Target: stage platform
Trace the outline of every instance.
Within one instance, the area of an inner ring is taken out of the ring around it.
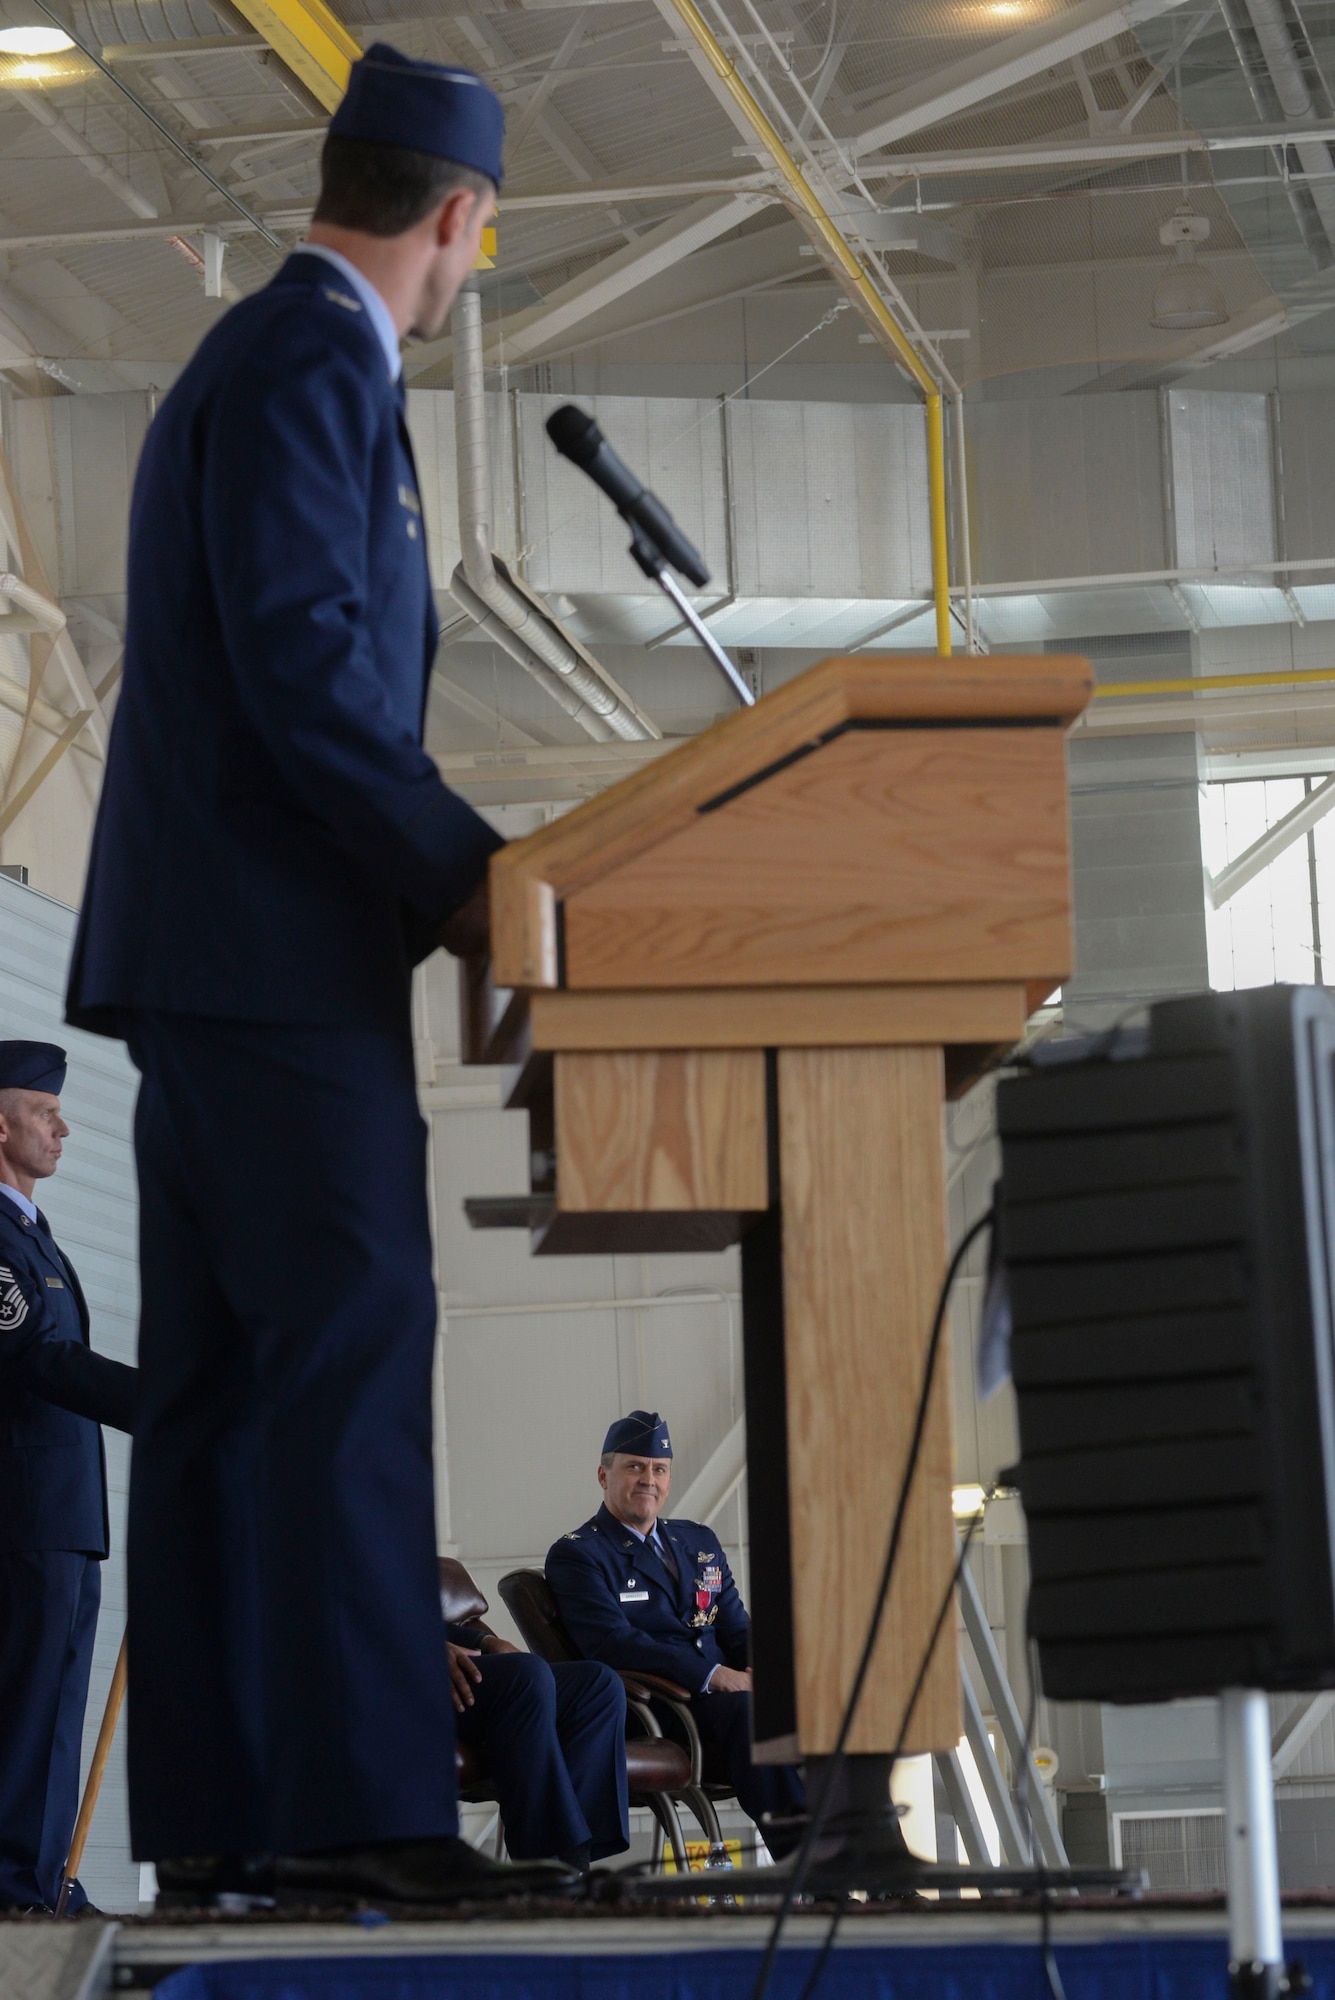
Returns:
[[[763,1914],[692,1907],[668,1915],[569,1910],[566,1914],[385,1922],[368,1912],[339,1921],[244,1918],[190,1924],[153,1918],[61,1925],[33,1918],[0,1923],[0,2000],[93,2000],[105,1993],[153,1994],[156,2000],[749,2000],[769,1922]],[[965,1902],[886,1912],[862,1906],[846,1914],[835,1951],[825,1967],[815,2000],[1044,2000],[1052,1993],[1041,1961],[1042,1919],[1034,1909],[999,1910]],[[1066,2000],[1227,2000],[1225,1912],[1220,1898],[1147,1900],[1133,1906],[1057,1909],[1051,1915],[1051,1936]],[[1285,1947],[1312,1975],[1314,2000],[1335,2000],[1335,1902],[1303,1898],[1285,1908]],[[803,1914],[792,1921],[770,1991],[774,2000],[798,2000],[828,1925],[828,1914]]]

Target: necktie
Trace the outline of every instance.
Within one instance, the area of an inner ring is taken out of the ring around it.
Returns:
[[[656,1537],[653,1544],[667,1573],[674,1583],[679,1582],[679,1571],[675,1556],[664,1539]]]

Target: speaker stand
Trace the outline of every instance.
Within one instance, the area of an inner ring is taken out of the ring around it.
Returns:
[[[1220,1720],[1223,1758],[1225,1841],[1230,1957],[1230,1990],[1235,2000],[1280,2000],[1280,1996],[1302,1993],[1310,1983],[1299,1965],[1287,1965],[1283,1956],[1269,1709],[1267,1696],[1259,1690],[1230,1688],[1220,1695]]]

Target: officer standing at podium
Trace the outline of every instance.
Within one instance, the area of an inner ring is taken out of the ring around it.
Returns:
[[[126,658],[68,996],[69,1019],[126,1038],[142,1078],[135,1129],[141,1204],[143,1416],[133,1455],[129,1547],[129,1765],[133,1845],[174,1900],[252,1893],[417,1902],[509,1892],[542,1878],[487,1861],[457,1838],[453,1719],[437,1595],[430,1386],[436,1303],[410,1016],[411,968],[437,946],[474,948],[486,935],[477,897],[498,836],[442,782],[421,738],[437,632],[399,354],[402,335],[437,333],[475,260],[501,177],[502,106],[482,79],[375,44],[357,64],[328,132],[311,240],[209,333],[164,402],[144,444],[131,511]]]
[[[60,1248],[34,1198],[37,1183],[55,1172],[68,1131],[59,1107],[66,1074],[66,1052],[52,1043],[0,1040],[0,1909],[54,1908],[76,1817],[83,1722],[100,1603],[101,1565],[110,1551],[105,1462],[100,1424],[132,1431],[137,1397],[136,1370],[91,1351],[88,1308],[74,1266]],[[67,1907],[76,1913],[88,1899],[76,1882]]]

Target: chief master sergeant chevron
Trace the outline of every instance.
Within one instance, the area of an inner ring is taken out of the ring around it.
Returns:
[[[749,1618],[714,1530],[688,1520],[659,1518],[670,1488],[673,1452],[667,1426],[660,1414],[637,1410],[609,1427],[597,1475],[606,1499],[595,1516],[551,1546],[544,1569],[567,1632],[583,1656],[624,1671],[659,1675],[687,1689],[703,1748],[706,1781],[725,1781],[762,1832],[773,1855],[779,1859],[797,1844],[800,1828],[792,1823],[806,1799],[795,1767],[754,1764],[751,1753],[751,1677],[748,1663]],[[664,1731],[679,1735],[680,1725],[670,1709],[662,1710]]]
[[[437,333],[476,256],[501,176],[502,107],[481,79],[372,45],[329,126],[311,240],[210,332],[161,407],[141,455],[132,508],[125,664],[69,989],[70,1021],[126,1039],[142,1077],[135,1125],[141,1213],[143,1410],[132,1462],[129,1538],[129,1773],[133,1848],[178,1902],[245,1892],[413,1903],[523,1889],[526,1872],[487,1861],[457,1838],[453,1718],[436,1582],[429,1381],[437,1313],[409,1014],[411,966],[437,945],[477,942],[493,831],[443,784],[421,741],[436,628],[399,357],[401,335]]]

